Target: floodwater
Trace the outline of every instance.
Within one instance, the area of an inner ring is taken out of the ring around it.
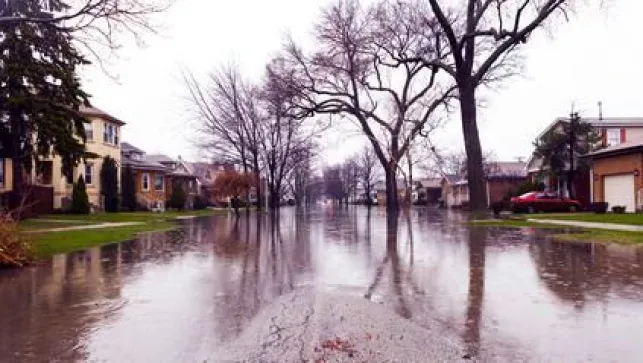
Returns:
[[[430,330],[436,327],[453,336],[464,357],[486,361],[584,361],[613,362],[640,361],[643,353],[639,335],[643,327],[643,249],[622,245],[568,244],[554,242],[543,232],[527,228],[509,230],[465,226],[466,214],[418,208],[393,220],[377,209],[350,208],[345,210],[321,209],[305,212],[285,209],[278,219],[267,216],[211,217],[185,221],[182,230],[144,235],[136,240],[54,257],[50,262],[26,269],[0,271],[0,361],[51,361],[168,362],[217,361],[206,353],[239,337],[266,305],[284,295],[297,291],[330,291],[368,300],[410,322]]]

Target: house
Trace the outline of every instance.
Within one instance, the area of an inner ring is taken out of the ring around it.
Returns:
[[[190,163],[186,162],[179,156],[176,160],[161,154],[152,154],[147,156],[147,159],[153,162],[163,165],[167,169],[166,178],[166,185],[165,192],[166,200],[169,200],[174,186],[179,184],[186,194],[186,208],[191,209],[194,203],[194,199],[198,194],[199,191],[197,183],[197,178]]]
[[[591,162],[591,169],[590,173],[592,202],[606,202],[611,206],[625,206],[627,212],[641,211],[643,207],[643,177],[641,173],[643,169],[643,140],[638,140],[617,144],[591,153],[586,156]]]
[[[227,205],[229,199],[222,196],[215,189],[214,184],[218,175],[225,172],[237,171],[238,168],[233,163],[224,163],[214,162],[210,163],[206,162],[195,162],[189,164],[196,178],[197,188],[199,194],[209,201],[209,203],[213,205]],[[250,202],[256,202],[256,197],[251,196]]]
[[[501,201],[527,179],[526,163],[517,161],[519,162],[494,162],[485,164],[485,185],[487,197],[487,205],[490,205],[494,202]],[[442,177],[442,200],[445,207],[466,207],[470,201],[468,182],[466,176],[458,177],[451,175]]]
[[[63,168],[62,158],[56,155],[40,160],[31,173],[26,175],[26,181],[28,185],[53,189],[52,209],[64,209],[70,207],[73,184],[81,174],[85,181],[90,204],[93,210],[103,210],[103,201],[101,195],[100,174],[102,167],[102,159],[107,156],[115,159],[117,165],[121,165],[121,128],[126,124],[119,119],[95,107],[81,107],[79,111],[89,120],[85,123],[86,145],[86,151],[98,156],[81,163],[75,167]],[[0,159],[0,191],[6,192],[12,190],[12,170],[11,159]]]
[[[583,118],[582,120],[592,125],[597,133],[602,136],[600,143],[597,148],[614,146],[629,142],[639,141],[643,141],[643,118],[608,118],[601,117],[597,118]],[[539,182],[544,184],[546,189],[557,192],[562,195],[569,196],[570,194],[567,188],[566,175],[553,176],[543,172],[542,161],[533,155],[532,155],[527,164],[528,174],[530,180],[534,182]],[[580,171],[576,174],[573,189],[573,196],[580,201],[582,205],[587,205],[590,201],[590,176],[588,172]],[[558,130],[562,130],[562,123],[569,122],[569,118],[559,118],[554,121],[538,135],[537,139],[541,139],[550,132]]]
[[[186,194],[186,208],[192,208],[194,199],[198,192],[196,181],[196,177],[193,172],[190,164],[182,160],[179,156],[177,161],[164,155],[156,154],[147,154],[142,150],[128,143],[124,142],[122,145],[122,157],[123,167],[130,167],[134,174],[134,178],[137,202],[142,208],[164,210],[166,207],[166,201],[170,199],[173,186],[178,183],[182,187]]]
[[[415,204],[435,204],[439,203],[442,193],[441,182],[441,178],[428,178],[419,180],[414,183],[414,189],[412,193],[412,202]]]
[[[134,175],[134,179],[136,195],[138,205],[146,209],[158,209],[165,210],[167,183],[167,175],[169,171],[166,166],[159,163],[149,158],[144,151],[124,141],[121,146],[122,150],[122,164],[123,168],[130,167]]]

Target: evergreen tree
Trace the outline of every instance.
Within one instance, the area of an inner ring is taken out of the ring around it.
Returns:
[[[80,81],[76,74],[77,67],[89,63],[72,44],[72,34],[55,23],[39,22],[5,21],[0,23],[0,113],[0,133],[3,156],[13,158],[13,203],[17,203],[23,196],[24,186],[24,171],[29,172],[36,161],[53,153],[62,157],[65,167],[74,166],[85,157],[84,117],[79,112],[80,106],[88,104],[88,95],[82,90]],[[0,17],[44,17],[40,0],[24,0],[16,1],[0,0]],[[49,12],[60,12],[68,7],[61,0],[48,0]]]
[[[72,197],[72,201],[71,212],[75,214],[90,214],[90,206],[83,176],[80,175],[77,182],[73,186]]]
[[[600,136],[589,123],[583,121],[578,113],[572,112],[569,119],[560,124],[560,129],[554,128],[534,143],[535,149],[534,155],[542,160],[541,170],[546,171],[551,175],[559,177],[566,176],[566,186],[570,197],[573,197],[573,186],[576,174],[580,171],[588,170],[589,166],[586,160],[579,157],[584,155],[594,150],[599,146]]]
[[[184,209],[186,203],[187,197],[185,191],[179,182],[174,182],[173,185],[169,201],[167,203],[170,208],[174,208],[180,210]]]
[[[121,179],[122,204],[124,209],[131,212],[135,211],[137,206],[135,184],[135,179],[133,171],[129,165],[123,168]]]
[[[104,199],[104,207],[106,212],[117,212],[119,208],[118,187],[118,168],[116,162],[113,158],[106,156],[103,161],[100,175],[101,181],[101,194]]]

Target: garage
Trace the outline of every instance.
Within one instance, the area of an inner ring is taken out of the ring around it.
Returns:
[[[627,212],[636,212],[635,191],[635,176],[632,174],[624,174],[622,175],[612,175],[604,176],[604,201],[609,203],[610,208],[614,206],[625,206]]]

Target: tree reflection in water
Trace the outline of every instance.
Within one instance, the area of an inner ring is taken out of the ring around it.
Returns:
[[[479,355],[480,351],[480,335],[483,299],[484,295],[485,273],[485,261],[487,232],[487,228],[468,228],[468,235],[469,274],[468,285],[468,295],[464,335],[463,339],[467,348],[467,354],[471,357],[475,357]]]

